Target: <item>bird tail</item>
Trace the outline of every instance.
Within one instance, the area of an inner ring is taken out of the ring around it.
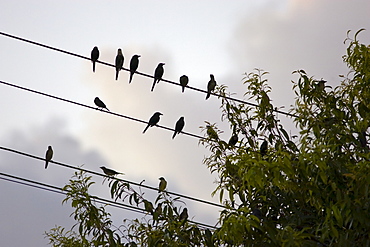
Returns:
[[[182,89],[182,93],[184,93],[184,91],[185,87],[183,85]]]
[[[93,62],[93,72],[95,72],[95,62]]]
[[[130,73],[129,83],[131,83],[133,76],[133,72]]]
[[[210,96],[210,92],[208,92],[206,97],[206,101]]]
[[[117,69],[116,74],[116,80],[118,80],[119,69],[118,71]]]
[[[149,127],[149,123],[144,130],[143,133],[144,134],[146,132]]]
[[[172,139],[174,139],[177,133],[176,131],[175,131],[172,137]]]
[[[48,165],[48,161],[46,161],[45,164],[45,169],[47,169]]]
[[[151,91],[153,91],[156,83],[156,82],[155,78],[152,86]]]

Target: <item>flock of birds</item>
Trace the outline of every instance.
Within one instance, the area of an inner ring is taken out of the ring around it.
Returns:
[[[118,80],[119,72],[122,69],[124,61],[124,57],[121,49],[118,49],[115,61],[116,74],[115,79]],[[161,80],[164,73],[164,63],[159,63],[154,73],[154,80],[151,90],[152,92],[156,84]],[[140,55],[133,55],[130,62],[130,72],[129,83],[131,83],[134,74],[138,68]],[[156,111],[149,120],[149,121],[143,132],[144,133],[151,127],[155,126],[159,121],[162,113]],[[208,82],[206,100],[207,100],[217,85],[214,77],[211,73],[210,77],[210,81]],[[172,139],[183,130],[185,124],[184,117],[181,117],[176,123],[174,132]],[[100,53],[96,45],[91,52],[91,59],[93,66],[93,72],[95,72],[96,61],[98,61]],[[124,173],[118,172],[112,169],[102,166],[100,167],[106,176],[110,177],[114,177],[121,174],[124,175]],[[48,146],[45,157],[45,168],[46,170],[53,156],[53,150],[51,146]],[[167,182],[162,176],[159,179],[158,193],[165,192],[167,186]],[[95,105],[102,110],[104,109],[109,110],[102,100],[97,97],[94,100]],[[180,76],[180,83],[183,92],[189,81],[189,78],[185,75]],[[265,139],[260,147],[260,154],[263,156],[267,155],[268,143]],[[238,141],[238,134],[233,134],[228,143],[230,146],[234,146]],[[184,208],[182,212],[179,216],[179,220],[187,220],[188,216],[187,208]],[[209,126],[207,126],[207,133],[210,138],[217,136],[217,133]]]
[[[116,74],[115,79],[118,80],[119,72],[122,69],[124,61],[124,57],[121,49],[119,47],[115,60],[115,64]],[[153,91],[156,84],[161,80],[164,73],[164,67],[165,63],[159,63],[155,70],[154,75],[154,79],[151,91]],[[129,83],[131,83],[134,73],[136,72],[139,65],[139,59],[140,55],[133,55],[130,61],[130,65],[129,70],[130,72]],[[155,112],[149,120],[148,124],[142,133],[145,133],[149,127],[153,127],[159,122],[160,118],[163,114],[159,112]],[[214,90],[217,84],[213,75],[211,73],[210,78],[211,78],[207,86],[207,90],[206,101],[210,96]],[[91,59],[93,66],[93,72],[95,72],[96,62],[98,61],[100,54],[98,47],[95,46],[91,52]],[[180,117],[180,118],[175,125],[175,130],[172,139],[183,130],[185,124],[184,117]],[[185,88],[188,84],[189,80],[188,76],[182,75],[180,78],[180,84],[182,87],[182,92],[184,92]],[[103,101],[97,97],[94,100],[95,105],[100,109],[104,109],[109,110]]]

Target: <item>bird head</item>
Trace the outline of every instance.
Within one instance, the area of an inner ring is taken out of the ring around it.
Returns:
[[[164,115],[162,113],[158,112],[154,113],[157,115]]]
[[[162,180],[160,181],[166,180],[162,177],[160,177],[159,180]]]
[[[118,55],[122,55],[122,51],[120,47],[117,52]]]
[[[103,166],[99,167],[102,169],[105,169],[105,167]]]
[[[161,66],[165,65],[165,63],[159,63],[159,66]]]
[[[141,55],[135,55],[133,56],[140,57],[141,57]]]
[[[210,78],[213,79],[214,79],[214,75],[212,74],[210,74]]]

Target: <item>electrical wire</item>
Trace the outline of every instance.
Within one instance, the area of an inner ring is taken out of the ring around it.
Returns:
[[[68,191],[63,190],[62,188],[32,180],[27,179],[0,172],[0,176],[5,176],[0,178],[1,179],[7,181],[34,188],[59,194],[66,195]],[[102,204],[133,212],[138,213],[144,214],[148,214],[148,212],[144,209],[137,207],[109,200],[96,196],[91,196],[91,198]],[[215,229],[215,227],[202,223],[194,221],[188,221],[201,226],[202,226]],[[9,177],[13,179],[5,178],[5,177]]]
[[[0,32],[0,36],[1,35],[18,40],[35,45],[63,53],[83,59],[88,60],[92,60],[88,57],[84,56],[64,50],[50,46],[23,38],[2,32]],[[212,95],[230,100],[255,107],[260,107],[256,104],[252,103],[238,99],[227,96],[222,95],[211,92]],[[298,117],[297,115],[278,110],[279,109],[273,109],[274,112],[280,113],[287,116],[294,117]],[[185,86],[188,88],[192,90],[207,94],[208,92],[205,90],[189,86]],[[138,71],[134,72],[139,75],[151,78],[154,78],[154,76],[144,73]],[[181,86],[181,84],[176,82],[165,79],[160,80],[174,85]],[[115,65],[105,62],[98,60],[96,62],[107,66],[114,67],[115,67]],[[129,71],[129,69],[122,67],[121,69],[126,70],[124,71]]]
[[[48,97],[55,99],[73,104],[95,110],[98,110],[107,114],[110,114],[119,117],[125,118],[134,121],[146,124],[149,122],[142,120],[136,118],[121,114],[109,111],[105,111],[101,110],[96,107],[94,107],[77,102],[63,98],[53,95],[45,93],[28,88],[16,85],[8,82],[2,81],[0,79],[0,84],[2,84],[30,92]],[[196,138],[201,139],[205,139],[204,137],[194,134],[187,132],[181,131],[182,134]],[[174,129],[160,125],[157,124],[156,127],[158,127],[172,132],[176,130]]]
[[[190,200],[218,207],[225,208],[227,208],[226,207],[220,204],[215,203],[200,199],[194,197],[188,196],[173,192],[167,191],[165,192],[168,193],[168,194],[181,197]],[[51,163],[67,168],[81,171],[105,178],[107,176],[97,172],[66,164],[58,162],[52,160],[48,162]],[[45,158],[40,157],[36,156],[26,153],[12,149],[0,146],[0,149],[3,150],[14,153],[24,156],[39,160],[45,161]],[[117,180],[137,186],[156,191],[158,191],[158,188],[157,188],[139,183],[133,182],[128,180],[116,178],[114,177],[109,177]]]

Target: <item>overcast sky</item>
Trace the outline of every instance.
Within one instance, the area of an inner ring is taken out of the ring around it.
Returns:
[[[370,1],[319,0],[189,1],[0,1],[0,31],[86,56],[90,56],[91,48],[99,46],[101,60],[113,64],[118,47],[122,49],[125,58],[124,67],[128,67],[132,54],[141,54],[139,71],[151,74],[159,62],[165,62],[164,78],[175,81],[184,73],[190,78],[189,85],[205,89],[211,73],[219,84],[226,84],[241,100],[247,87],[242,84],[243,73],[259,68],[270,72],[268,78],[273,90],[271,96],[274,104],[287,110],[294,102],[291,80],[295,80],[292,70],[303,69],[310,75],[327,80],[329,85],[336,86],[340,81],[339,75],[349,72],[341,60],[347,46],[343,44],[347,30],[369,29]],[[1,117],[0,146],[44,157],[48,145],[52,145],[54,150],[53,160],[77,166],[84,164],[84,168],[99,172],[102,165],[124,172],[123,178],[153,186],[158,186],[158,177],[163,176],[168,182],[168,190],[218,203],[218,197],[211,197],[217,175],[211,173],[201,161],[210,153],[193,138],[182,134],[171,140],[172,133],[158,128],[151,128],[143,135],[144,124],[41,96],[0,84]],[[205,94],[187,89],[182,95],[180,87],[161,82],[150,92],[152,79],[135,75],[132,83],[128,85],[128,73],[122,70],[116,82],[114,68],[97,64],[95,74],[89,61],[22,42],[0,35],[0,80],[93,106],[93,99],[97,96],[104,101],[111,111],[147,121],[155,111],[164,113],[159,124],[173,128],[180,115],[185,117],[185,131],[201,135],[200,128],[207,121],[219,124],[225,133],[221,138],[228,139],[230,134],[227,123],[220,123],[220,102],[215,96],[205,101]],[[56,225],[70,227],[73,222],[69,217],[72,210],[69,204],[61,205],[64,196],[0,180],[1,246],[47,246],[43,233]],[[46,171],[43,162],[0,150],[0,172],[63,187],[74,172],[51,164]],[[187,201],[190,216],[196,221],[215,225],[219,208]],[[109,199],[109,190],[100,177],[94,177],[93,194]],[[124,218],[143,216],[112,209],[115,224],[119,225]],[[370,29],[359,35],[361,42],[370,43]],[[281,115],[281,120],[290,131],[295,131],[291,120]],[[156,192],[146,191],[148,197],[156,196]]]

